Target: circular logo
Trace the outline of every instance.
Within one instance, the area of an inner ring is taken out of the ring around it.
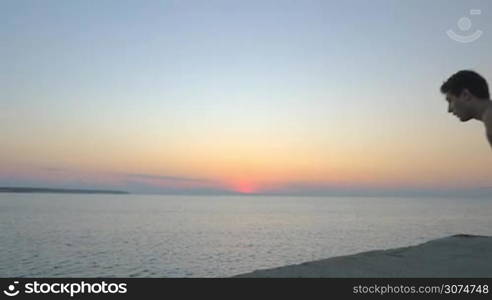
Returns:
[[[471,20],[470,19],[466,17],[463,17],[459,19],[458,24],[458,28],[464,31],[468,31],[471,28],[472,24]]]

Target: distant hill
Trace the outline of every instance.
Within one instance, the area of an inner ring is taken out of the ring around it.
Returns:
[[[130,194],[126,191],[104,190],[80,189],[69,189],[49,188],[27,187],[0,187],[0,193],[66,193],[89,194]]]

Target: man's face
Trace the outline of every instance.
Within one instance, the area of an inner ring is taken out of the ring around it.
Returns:
[[[473,113],[470,106],[470,96],[469,92],[465,90],[458,97],[450,93],[446,93],[446,99],[448,103],[448,112],[453,114],[463,122],[465,122],[473,118]]]

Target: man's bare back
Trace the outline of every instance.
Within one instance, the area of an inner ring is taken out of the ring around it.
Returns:
[[[484,114],[482,121],[483,121],[485,126],[487,138],[491,147],[492,147],[492,103],[488,108]]]

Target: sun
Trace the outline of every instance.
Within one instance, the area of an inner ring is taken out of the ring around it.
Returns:
[[[257,186],[250,181],[244,180],[239,180],[234,182],[233,181],[232,188],[233,190],[239,193],[244,194],[252,194],[258,191]]]

